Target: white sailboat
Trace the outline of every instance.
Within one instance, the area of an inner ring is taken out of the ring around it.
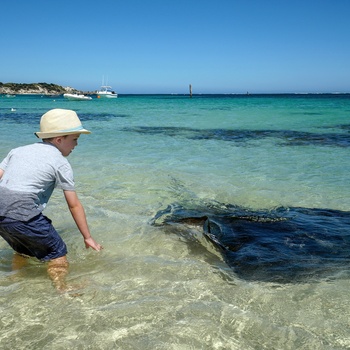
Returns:
[[[104,76],[103,75],[102,81],[102,85],[100,90],[96,91],[97,97],[98,98],[117,98],[118,96],[118,94],[114,91],[113,91],[111,86],[108,85],[108,78],[105,84],[104,80]]]
[[[118,96],[118,94],[114,91],[113,91],[111,86],[103,85],[102,85],[100,90],[96,92],[97,96],[97,98],[117,98]]]

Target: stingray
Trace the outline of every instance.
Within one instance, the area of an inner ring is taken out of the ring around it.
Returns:
[[[225,262],[240,279],[286,283],[301,282],[307,282],[324,278],[332,278],[349,277],[350,259],[350,212],[329,209],[307,208],[294,207],[290,208],[279,208],[272,210],[250,210],[232,205],[197,206],[187,208],[176,203],[158,212],[152,220],[150,224],[165,228],[169,232],[193,238],[193,228],[198,229],[205,238],[219,253]],[[199,238],[196,243],[201,244]]]

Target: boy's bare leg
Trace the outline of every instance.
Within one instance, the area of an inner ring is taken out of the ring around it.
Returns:
[[[16,252],[15,252],[13,256],[12,263],[12,271],[19,270],[25,266],[27,265],[28,261],[28,257],[20,254]]]
[[[48,269],[47,267],[48,274],[57,290],[61,292],[67,291],[67,287],[66,283],[65,278],[68,272],[68,268],[69,264],[65,255],[64,257],[57,258],[52,260],[48,262]]]

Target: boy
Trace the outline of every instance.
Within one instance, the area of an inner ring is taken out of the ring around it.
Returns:
[[[16,252],[15,259],[21,259],[25,256],[35,257],[42,261],[48,261],[48,273],[57,289],[63,292],[66,288],[64,278],[68,270],[67,249],[65,244],[52,225],[51,220],[45,217],[42,213],[55,187],[62,189],[70,211],[80,232],[83,236],[86,248],[90,247],[98,252],[103,248],[91,236],[83,207],[79,200],[75,191],[72,168],[66,158],[74,149],[80,134],[91,134],[88,130],[84,129],[76,113],[72,110],[58,109],[53,109],[43,115],[40,122],[40,131],[34,134],[43,141],[33,144],[13,149],[0,164],[0,234]]]

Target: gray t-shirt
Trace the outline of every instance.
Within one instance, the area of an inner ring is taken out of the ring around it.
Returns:
[[[42,212],[46,205],[54,189],[58,188],[71,191],[75,190],[73,174],[72,168],[68,161],[55,146],[49,143],[40,142],[11,150],[7,156],[0,164],[0,169],[4,169],[4,174],[0,181],[0,216],[8,217],[16,220],[27,221]]]

